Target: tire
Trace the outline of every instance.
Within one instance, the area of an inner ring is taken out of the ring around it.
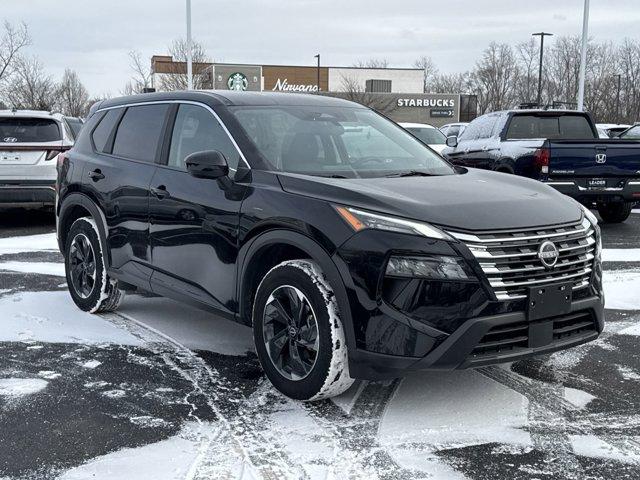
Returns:
[[[78,307],[83,310],[92,313],[106,312],[116,310],[124,296],[124,292],[119,289],[117,281],[109,278],[106,272],[103,251],[95,221],[90,217],[82,217],[73,222],[68,234],[65,249],[65,269],[68,288],[71,296]],[[81,262],[85,263],[84,274],[76,274],[83,269],[77,267]],[[80,257],[87,260],[83,262]]]
[[[605,223],[620,223],[625,221],[629,216],[633,206],[633,202],[620,202],[616,203],[610,203],[598,204],[597,207],[599,213],[602,219]]]
[[[253,308],[253,328],[255,345],[259,360],[266,375],[275,387],[288,397],[299,400],[312,401],[328,398],[342,393],[352,385],[353,381],[349,376],[347,348],[343,326],[333,291],[319,267],[313,262],[306,260],[292,260],[279,264],[267,273],[258,287]],[[299,316],[294,312],[303,312]]]

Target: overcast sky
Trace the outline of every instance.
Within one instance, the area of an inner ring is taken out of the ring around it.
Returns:
[[[581,33],[583,0],[392,0],[192,0],[194,38],[203,43],[211,58],[229,63],[284,64],[314,65],[314,54],[321,53],[324,65],[351,65],[358,60],[372,57],[387,58],[392,66],[410,66],[421,55],[431,56],[442,72],[468,71],[490,41],[516,43],[525,40],[535,31],[545,30],[560,35],[573,35]],[[27,22],[34,42],[28,51],[38,56],[51,74],[58,78],[67,66],[76,70],[93,96],[109,91],[116,95],[131,76],[126,52],[136,49],[146,58],[165,53],[172,39],[185,35],[185,0],[0,0],[4,20]],[[626,37],[640,39],[640,0],[591,0],[590,35],[597,40],[620,41]]]

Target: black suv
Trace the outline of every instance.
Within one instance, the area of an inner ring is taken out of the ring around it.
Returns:
[[[253,327],[257,354],[269,380],[285,394],[298,399],[318,399],[344,392],[355,379],[395,378],[415,369],[455,369],[491,364],[559,350],[595,339],[603,329],[603,297],[601,281],[599,225],[592,214],[573,200],[534,180],[453,166],[394,123],[358,104],[317,95],[235,92],[175,92],[111,99],[95,105],[73,149],[58,158],[58,240],[66,260],[67,281],[73,301],[84,311],[101,312],[117,308],[123,291],[133,287],[180,299]]]

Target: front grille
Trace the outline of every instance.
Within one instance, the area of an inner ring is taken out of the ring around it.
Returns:
[[[547,336],[551,340],[550,345],[558,341],[565,341],[572,338],[577,340],[581,337],[585,337],[597,331],[594,316],[589,312],[577,312],[552,319],[533,322],[521,322],[510,324],[494,326],[487,332],[472,351],[472,357],[491,355],[515,353],[519,350],[533,347],[530,343],[530,329],[553,329]]]
[[[596,239],[594,229],[586,217],[582,222],[570,225],[526,230],[499,232],[486,232],[471,234],[456,232],[448,232],[453,236],[466,244],[479,263],[496,295],[498,300],[510,300],[527,298],[528,287],[546,285],[559,282],[573,282],[573,290],[584,288],[589,285],[595,254]],[[546,268],[538,257],[540,245],[547,240],[552,241],[559,250],[559,260],[553,268]]]

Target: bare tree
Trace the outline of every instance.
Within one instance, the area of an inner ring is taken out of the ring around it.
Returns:
[[[414,62],[414,66],[423,70],[424,85],[423,90],[425,93],[430,92],[432,88],[432,84],[435,78],[438,73],[438,69],[433,61],[430,57],[426,56],[422,56]]]
[[[187,89],[188,83],[186,72],[187,51],[187,42],[183,39],[175,39],[169,47],[169,52],[175,62],[183,62],[182,66],[176,65],[176,71],[171,74],[161,76],[156,87],[161,90],[170,91]],[[206,53],[204,46],[198,42],[193,41],[192,46],[193,78],[193,89],[200,89],[211,88],[211,80],[208,67],[211,61]]]
[[[347,99],[366,106],[386,115],[390,113],[397,108],[395,97],[383,95],[367,92],[361,83],[356,78],[342,75],[341,93],[344,94],[340,96]]]
[[[520,72],[519,76],[519,80],[516,85],[515,93],[516,99],[518,103],[537,101],[537,86],[539,70],[539,44],[532,38],[525,42],[522,42],[516,45],[516,56]],[[543,71],[543,85],[545,80]]]
[[[45,73],[42,65],[36,57],[19,57],[15,62],[14,71],[11,77],[4,87],[4,97],[7,104],[12,107],[22,109],[50,110],[54,109],[56,97],[56,85],[51,76]]]
[[[121,91],[121,95],[129,95],[143,93],[144,89],[152,87],[152,74],[150,68],[144,64],[140,52],[133,50],[128,53],[130,61],[129,65],[133,73],[133,76]]]
[[[389,61],[385,58],[372,58],[364,60],[359,60],[353,64],[354,67],[361,68],[375,68],[384,69],[389,67]]]
[[[444,73],[436,74],[431,82],[430,93],[456,93],[471,94],[475,93],[471,80],[471,75],[468,71],[461,73],[452,73],[446,74]]]
[[[515,86],[519,76],[517,63],[513,50],[509,45],[492,42],[483,53],[482,57],[477,63],[472,78],[477,90],[479,111],[483,113],[489,111],[500,110],[513,107],[515,102]]]
[[[23,23],[16,26],[5,20],[3,27],[4,31],[0,40],[0,82],[4,81],[12,74],[17,62],[20,51],[31,43],[27,25]]]
[[[87,113],[89,106],[89,95],[87,90],[82,83],[74,70],[66,69],[61,81],[58,85],[57,92],[57,108],[66,115],[78,117],[83,116]]]

